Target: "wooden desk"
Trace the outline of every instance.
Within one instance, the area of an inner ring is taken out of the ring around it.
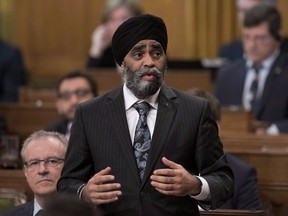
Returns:
[[[16,189],[22,191],[24,191],[27,196],[28,200],[32,200],[34,196],[25,178],[23,170],[12,170],[0,169],[0,187],[3,188],[7,188]]]
[[[222,108],[221,111],[221,132],[252,132],[253,130],[253,123],[255,119],[254,113],[252,112],[246,111],[242,109],[238,109]]]
[[[29,135],[37,130],[43,129],[53,122],[60,118],[57,112],[54,104],[38,107],[33,104],[0,104],[0,113],[6,120],[9,134],[14,134],[20,136],[21,139],[25,139]]]
[[[55,105],[56,97],[56,90],[54,89],[40,89],[29,87],[21,87],[19,91],[19,103],[22,104],[31,104],[37,106]]]
[[[252,211],[244,210],[232,210],[216,209],[218,210],[208,211],[201,211],[200,214],[202,216],[267,216],[267,214],[266,212],[261,210],[257,211],[251,210]]]
[[[288,164],[288,136],[278,136],[274,137],[268,136],[257,136],[253,134],[237,133],[231,134],[221,134],[221,138],[226,152],[229,152],[242,159],[256,168],[257,172],[259,189],[264,201],[272,205],[273,212],[277,216],[286,216],[288,211],[288,174],[287,170]]]

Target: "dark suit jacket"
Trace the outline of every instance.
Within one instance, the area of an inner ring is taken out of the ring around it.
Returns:
[[[58,132],[65,135],[67,132],[68,120],[63,119],[61,120],[60,120],[56,122],[55,122],[48,126],[45,130],[48,131],[53,131]]]
[[[113,56],[112,49],[113,48],[109,47],[105,50],[104,49],[103,55],[99,58],[94,58],[89,56],[86,67],[89,68],[96,68],[103,67],[107,68],[108,67],[115,68],[116,64],[116,63]]]
[[[273,64],[270,71],[265,84],[262,97],[260,103],[258,110],[256,110],[256,118],[261,121],[264,121],[276,124],[279,129],[281,133],[288,133],[288,62],[288,54],[280,54]],[[230,106],[232,105],[242,107],[242,97],[246,73],[246,64],[244,59],[241,59],[223,68],[218,72],[215,84],[215,94],[218,99],[223,106]]]
[[[21,85],[25,85],[26,83],[26,72],[23,64],[21,52],[16,48],[0,40],[0,102],[16,102],[18,99],[18,90]]]
[[[232,42],[231,43],[225,44],[221,47],[220,48],[219,53],[219,57],[227,59],[230,62],[232,62],[238,59],[243,58],[244,51],[242,41],[240,40],[236,40]],[[286,37],[284,37],[280,48],[282,53],[288,53],[288,38]]]
[[[257,183],[257,174],[255,168],[230,154],[227,153],[226,156],[228,164],[232,169],[234,174],[234,196],[219,208],[224,209],[229,209],[250,210],[261,209],[262,206],[261,201],[260,194],[258,190]]]
[[[216,208],[229,198],[233,192],[233,176],[232,171],[227,165],[226,160],[218,134],[217,124],[212,119],[210,106],[206,100],[194,97],[166,87],[162,86],[159,96],[159,102],[156,122],[152,140],[151,147],[144,177],[141,183],[135,159],[127,122],[122,86],[107,94],[93,99],[79,106],[75,116],[62,175],[58,183],[58,190],[76,194],[80,185],[87,182],[93,175],[108,166],[112,167],[112,173],[121,185],[122,195],[118,201],[101,206],[106,215],[145,215],[198,215],[197,201],[187,196],[183,197],[169,196],[157,192],[150,184],[150,176],[154,170],[165,167],[161,160],[163,156],[183,166],[191,173],[199,174],[208,181],[211,192],[211,203],[201,202],[202,206],[206,204]]]
[[[30,202],[20,205],[7,211],[0,214],[0,216],[31,216],[33,215],[34,207],[34,201],[30,201]]]

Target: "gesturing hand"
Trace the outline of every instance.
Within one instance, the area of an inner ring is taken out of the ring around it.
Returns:
[[[84,189],[82,193],[82,199],[95,204],[101,204],[113,202],[119,199],[117,198],[122,194],[120,190],[119,190],[121,186],[119,183],[112,183],[110,182],[116,180],[114,176],[108,174],[111,172],[111,168],[107,167],[94,175],[88,182]]]
[[[155,189],[161,193],[168,195],[180,196],[191,195],[196,195],[200,193],[201,191],[201,182],[196,176],[192,175],[184,168],[181,165],[169,160],[164,157],[163,156],[162,161],[168,168],[155,170],[151,176],[151,185],[156,188]]]

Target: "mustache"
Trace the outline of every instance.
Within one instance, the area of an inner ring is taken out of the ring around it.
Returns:
[[[142,77],[146,75],[153,75],[157,77],[160,77],[162,73],[161,71],[154,67],[155,68],[144,68],[136,72],[136,75],[140,77]]]

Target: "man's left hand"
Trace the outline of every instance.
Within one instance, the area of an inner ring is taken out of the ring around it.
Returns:
[[[150,178],[151,178],[151,185],[156,188],[155,189],[161,193],[168,195],[180,196],[193,195],[198,195],[201,191],[201,182],[195,175],[191,175],[183,166],[167,159],[168,158],[162,157],[162,162],[169,168],[159,169],[154,171]]]

